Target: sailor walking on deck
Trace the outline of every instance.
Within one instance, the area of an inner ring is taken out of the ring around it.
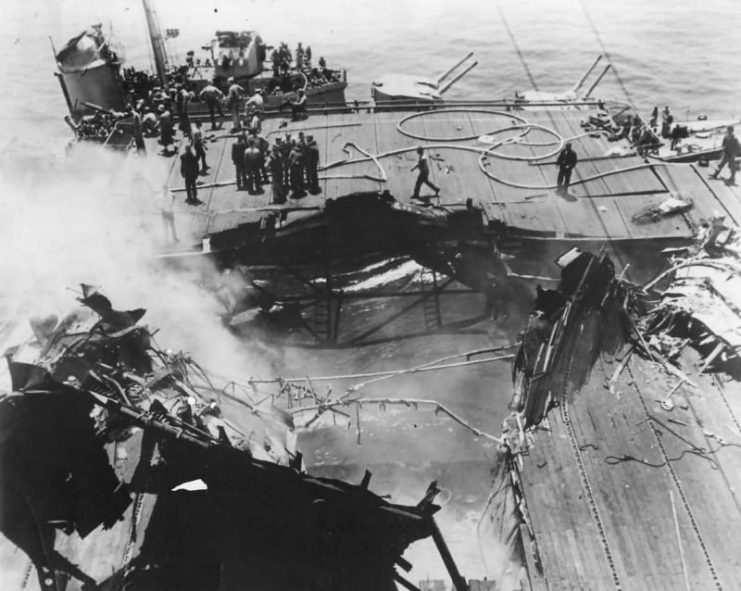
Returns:
[[[738,140],[734,134],[734,126],[727,126],[727,132],[722,143],[722,147],[723,151],[721,160],[717,168],[714,173],[710,175],[710,178],[717,179],[719,174],[726,164],[729,164],[730,176],[728,180],[730,184],[735,184],[736,166],[736,158],[741,151]]]
[[[198,205],[204,202],[197,199],[197,188],[196,183],[199,173],[199,165],[198,160],[190,145],[185,145],[185,151],[181,156],[181,174],[184,179],[187,197],[185,202],[191,205]]]
[[[559,167],[559,170],[557,180],[557,191],[559,192],[568,193],[568,189],[570,184],[570,180],[572,171],[575,167],[578,159],[576,154],[572,149],[572,144],[567,142],[564,148],[560,153],[557,159],[556,163]]]
[[[212,83],[210,83],[204,87],[199,94],[199,97],[201,101],[205,102],[208,108],[211,122],[211,129],[213,130],[217,129],[215,114],[218,110],[219,119],[219,123],[218,127],[221,127],[224,114],[222,109],[221,102],[224,98],[223,92]]]
[[[425,184],[435,191],[435,197],[439,196],[440,188],[438,187],[429,180],[429,175],[430,171],[429,160],[422,147],[421,146],[417,148],[418,160],[417,164],[411,169],[412,171],[418,170],[419,172],[416,181],[412,198],[415,199],[420,199],[419,193],[422,184]]]

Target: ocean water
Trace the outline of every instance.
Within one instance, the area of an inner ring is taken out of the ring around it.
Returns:
[[[559,92],[572,87],[601,51],[606,48],[624,86],[609,72],[596,95],[625,100],[625,87],[632,102],[646,114],[655,105],[670,105],[680,118],[683,114],[728,117],[741,114],[741,77],[736,57],[741,47],[741,15],[734,0],[681,1],[667,0],[525,0],[514,2],[483,0],[213,0],[188,4],[175,0],[153,0],[162,28],[179,28],[180,36],[170,42],[170,52],[175,57],[207,43],[217,29],[257,30],[269,44],[285,40],[293,48],[298,40],[312,47],[315,56],[324,55],[329,64],[348,68],[348,98],[368,98],[371,81],[385,72],[400,72],[434,76],[473,50],[479,65],[449,92],[450,98],[498,98],[533,87],[507,29],[512,35],[539,89]],[[92,2],[83,0],[5,0],[0,25],[0,62],[4,83],[1,97],[2,137],[23,136],[42,141],[70,134],[61,121],[65,105],[55,77],[50,38],[57,48],[92,22],[101,22],[125,48],[128,64],[144,68],[151,64],[141,1]]]
[[[371,82],[387,71],[437,76],[472,50],[480,64],[447,94],[451,99],[511,97],[515,91],[533,88],[527,69],[539,90],[557,92],[570,89],[605,48],[618,74],[608,73],[594,96],[630,101],[647,115],[654,105],[669,105],[678,116],[731,118],[741,115],[741,70],[737,63],[741,41],[741,14],[734,0],[683,1],[657,0],[523,0],[516,2],[481,0],[236,0],[193,3],[171,0],[153,0],[162,26],[181,30],[168,47],[174,58],[207,43],[217,29],[257,30],[268,44],[303,42],[332,66],[348,69],[348,98],[369,99]],[[376,473],[370,487],[379,494],[392,493],[397,502],[417,503],[432,478],[446,491],[439,521],[463,572],[468,576],[496,575],[496,566],[481,560],[475,525],[489,490],[489,472],[496,449],[441,417],[404,408],[365,413],[361,439],[354,428],[327,426],[302,438],[307,464],[320,473],[359,481],[366,466]],[[93,22],[102,22],[125,49],[127,64],[146,69],[151,61],[142,6],[138,0],[99,2],[76,0],[5,0],[0,21],[0,70],[4,82],[0,98],[0,154],[4,159],[18,150],[35,155],[31,160],[16,159],[38,176],[70,173],[62,152],[71,135],[62,119],[67,109],[54,72],[52,43],[58,48]],[[423,322],[419,310],[379,332],[376,344],[333,351],[286,348],[273,355],[273,368],[284,375],[332,375],[410,367],[452,354],[506,343],[514,335],[486,320],[460,331],[412,338]],[[498,434],[512,390],[509,364],[496,363],[444,372],[402,377],[368,389],[367,394],[436,399],[485,432]],[[89,247],[54,241],[55,256],[19,269],[23,277],[0,276],[0,281],[47,285],[49,276],[65,282],[65,251],[83,260],[94,275],[97,258],[84,256]],[[348,334],[361,332],[368,319],[394,313],[388,300],[354,303],[342,329]],[[31,208],[5,236],[19,242],[48,228],[80,227],[78,220],[61,217],[41,227]],[[394,288],[413,284],[419,268],[412,264],[385,265],[384,275],[368,277],[363,285]],[[429,544],[407,556],[416,566],[410,579],[444,578],[442,567]],[[151,299],[125,301],[125,306],[145,306],[156,316],[163,301],[171,305],[168,318],[183,315],[170,293],[147,285],[136,293],[153,291]],[[474,295],[444,300],[445,317],[450,320],[476,316],[483,303]],[[24,194],[14,194],[12,200],[0,200],[0,227],[9,210],[23,210]],[[122,238],[104,227],[111,221],[91,216],[85,223],[102,226],[94,239],[102,241]],[[191,334],[187,344],[215,349],[216,333]],[[86,170],[76,170],[79,177],[65,198],[84,190]],[[192,329],[195,307],[188,307],[188,322],[180,321],[180,336]],[[263,365],[242,370],[264,378],[269,370]],[[0,259],[4,263],[15,255],[10,247]],[[19,267],[2,264],[0,274]],[[339,392],[346,383],[329,384]]]

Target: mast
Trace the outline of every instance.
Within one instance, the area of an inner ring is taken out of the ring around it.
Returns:
[[[153,8],[150,0],[142,0],[148,27],[155,62],[155,66],[158,77],[163,88],[167,82],[166,74],[168,65],[164,40],[159,24],[157,16]]]

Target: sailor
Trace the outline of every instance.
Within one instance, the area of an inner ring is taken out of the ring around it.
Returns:
[[[254,134],[255,145],[260,152],[261,156],[259,174],[261,176],[263,184],[267,184],[269,181],[266,165],[270,150],[270,145],[267,139],[263,136],[259,134]]]
[[[261,131],[261,120],[259,115],[254,109],[254,107],[250,107],[247,112],[247,118],[246,116],[247,124],[247,132],[251,134],[259,134]]]
[[[301,171],[301,177],[305,185],[307,181],[306,168],[306,139],[303,131],[299,131],[298,136],[297,144],[299,149],[302,156],[301,162],[302,166]]]
[[[246,180],[248,191],[252,194],[262,191],[260,176],[260,171],[262,164],[262,157],[260,152],[255,143],[254,137],[247,138],[247,146],[244,153]]]
[[[209,168],[206,162],[206,152],[207,148],[203,140],[202,122],[198,121],[195,124],[195,128],[192,132],[191,139],[195,152],[195,157],[201,161],[202,172],[204,175]]]
[[[286,137],[282,144],[276,140],[276,142],[280,147],[283,160],[284,182],[284,186],[290,186],[290,170],[289,161],[293,143],[291,137],[290,133],[286,133]]]
[[[654,132],[655,134],[658,130],[658,116],[659,110],[657,105],[653,109],[650,120],[649,125]]]
[[[572,149],[572,144],[567,142],[564,148],[560,153],[557,159],[556,163],[559,167],[559,171],[557,181],[558,192],[568,193],[571,175],[573,169],[576,165],[578,159],[576,154]]]
[[[320,154],[317,144],[312,135],[308,135],[306,138],[307,142],[304,152],[306,172],[307,182],[309,191],[313,194],[317,194],[321,192],[318,180],[318,169]]]
[[[662,113],[662,125],[661,136],[666,139],[670,137],[671,128],[674,118],[670,111],[669,107],[666,105]]]
[[[244,90],[240,85],[236,83],[233,77],[229,77],[228,80],[229,85],[227,96],[227,103],[233,118],[233,127],[232,132],[238,131],[241,127],[239,113],[240,103],[244,94]]]
[[[223,117],[223,110],[221,104],[224,98],[223,92],[212,83],[208,83],[199,93],[199,97],[201,101],[205,102],[208,108],[211,122],[211,129],[213,130],[217,129],[215,115],[218,110],[218,112],[220,119],[218,128],[221,126]]]
[[[174,132],[172,124],[172,120],[170,112],[166,109],[165,105],[160,105],[158,109],[160,113],[159,119],[160,135],[160,142],[163,147],[163,154],[169,154],[169,148],[174,142]]]
[[[311,68],[312,55],[312,51],[310,46],[306,47],[305,55],[305,59],[306,69],[310,70]]]
[[[307,100],[308,100],[303,89],[299,89],[298,94],[296,99],[290,101],[292,114],[292,120],[296,121],[304,119],[308,116],[306,114]]]
[[[417,149],[418,159],[418,163],[411,169],[412,171],[419,170],[415,185],[412,199],[420,199],[419,192],[422,184],[425,184],[435,191],[435,197],[439,196],[440,188],[438,187],[429,180],[430,169],[429,160],[422,147],[420,145]]]
[[[246,105],[247,109],[253,108],[255,113],[261,116],[264,111],[264,103],[263,92],[260,88],[247,100]]]
[[[178,85],[178,91],[176,97],[176,103],[179,122],[179,128],[182,132],[184,136],[189,137],[191,133],[191,127],[189,115],[190,92],[182,85]]]
[[[175,194],[169,190],[169,188],[165,183],[162,188],[158,197],[158,205],[160,210],[162,221],[164,238],[173,242],[179,242],[177,235],[176,227],[174,221],[174,212]]]
[[[198,177],[199,171],[198,159],[193,152],[190,145],[185,145],[185,151],[181,156],[181,174],[185,181],[185,184],[187,197],[185,202],[191,205],[198,205],[204,202],[197,199],[197,189],[196,182]]]
[[[280,49],[279,47],[280,55],[280,71],[283,76],[287,75],[290,69],[291,55],[290,50],[285,42],[281,42]]]
[[[135,143],[137,153],[146,153],[146,148],[144,140],[142,118],[139,110],[132,108],[130,110],[130,114],[132,118],[132,133]]]
[[[272,184],[272,203],[277,204],[285,203],[286,199],[285,190],[285,185],[283,181],[283,155],[282,155],[280,146],[277,142],[271,151],[269,161],[269,166],[271,174]]]
[[[303,167],[303,155],[298,144],[294,140],[289,156],[289,162],[288,162],[290,178],[290,186],[292,193],[291,198],[299,198],[304,196]]]
[[[152,137],[157,134],[158,126],[158,120],[156,115],[152,111],[150,107],[144,107],[144,114],[142,117],[142,125],[143,135],[146,137]]]
[[[730,171],[729,183],[735,185],[736,163],[736,159],[741,151],[738,140],[734,134],[734,126],[728,126],[726,135],[724,136],[722,144],[722,158],[717,168],[714,173],[710,175],[710,178],[717,179],[719,174],[725,165],[728,164]]]
[[[237,187],[238,190],[246,188],[247,184],[247,179],[245,174],[244,157],[246,146],[246,138],[244,135],[240,134],[236,142],[232,146],[232,160],[235,167]]]
[[[632,124],[630,133],[629,138],[632,143],[635,144],[639,143],[640,138],[643,126],[642,122],[639,116],[635,114],[632,119]]]
[[[280,70],[280,54],[278,49],[274,49],[272,53],[271,59],[272,63],[273,76],[275,79],[279,78]]]
[[[295,66],[297,70],[301,70],[303,68],[304,56],[304,50],[301,42],[299,42],[296,49],[295,58]]]

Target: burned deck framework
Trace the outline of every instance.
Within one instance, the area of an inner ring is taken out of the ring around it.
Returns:
[[[555,250],[577,242],[589,247],[608,246],[619,272],[631,261],[628,277],[656,271],[655,262],[642,268],[632,255],[645,240],[670,245],[687,243],[706,219],[723,214],[733,224],[741,220],[741,207],[735,187],[706,180],[701,168],[693,164],[674,165],[646,161],[634,153],[625,140],[610,142],[605,134],[582,127],[605,105],[588,101],[566,108],[556,102],[524,109],[506,101],[469,103],[402,107],[385,105],[314,109],[307,120],[288,123],[276,112],[265,119],[262,134],[270,141],[287,133],[296,139],[299,132],[313,135],[320,148],[320,193],[289,200],[288,205],[272,205],[269,185],[259,195],[237,190],[230,150],[236,136],[219,131],[211,135],[208,159],[211,169],[199,179],[199,196],[206,204],[195,208],[177,201],[174,221],[182,241],[165,249],[163,256],[176,259],[210,252],[209,238],[232,233],[249,239],[251,260],[271,241],[264,230],[281,217],[286,228],[325,211],[326,204],[359,191],[387,191],[403,205],[410,202],[416,146],[423,145],[431,156],[433,182],[442,187],[441,196],[432,203],[443,211],[462,212],[472,203],[483,213],[480,233],[491,243],[491,260],[495,252],[512,255],[498,272],[500,281],[510,275],[556,276],[556,269],[549,263]],[[307,272],[295,259],[307,254],[289,249],[279,255],[264,252],[268,259],[244,261],[245,265],[272,265],[309,279],[310,295],[287,294],[304,312],[313,307],[315,313],[304,327],[318,343],[332,344],[340,340],[338,330],[343,294],[331,288],[331,259],[338,254],[336,245],[314,259],[314,272]],[[555,155],[566,139],[573,142],[580,159],[567,197],[554,191]],[[694,207],[682,214],[658,218],[646,225],[632,220],[673,196],[692,201]],[[439,287],[433,283],[430,294],[420,293],[425,312],[424,329],[439,326]],[[177,163],[173,162],[168,185],[178,194],[184,194]],[[387,230],[380,222],[374,231],[381,237]],[[323,277],[320,286],[311,275]],[[413,222],[409,227],[410,234],[416,231]]]
[[[645,343],[625,311],[623,326],[613,314],[624,307],[625,294],[611,274],[599,273],[604,261],[590,257],[590,264],[578,266],[578,289],[568,288],[575,283],[564,274],[561,296],[541,299],[556,306],[539,305],[541,322],[550,318],[548,326],[531,328],[541,346],[536,357],[526,354],[527,338],[520,363],[526,374],[518,412],[508,424],[509,449],[481,526],[503,532],[526,563],[532,589],[625,589],[732,588],[741,575],[741,563],[733,549],[737,546],[741,509],[737,496],[741,457],[738,424],[741,408],[738,384],[702,372],[707,365],[685,350],[680,368],[676,368],[649,348],[638,352]],[[632,334],[633,344],[620,345]],[[606,340],[605,331],[619,337]]]

